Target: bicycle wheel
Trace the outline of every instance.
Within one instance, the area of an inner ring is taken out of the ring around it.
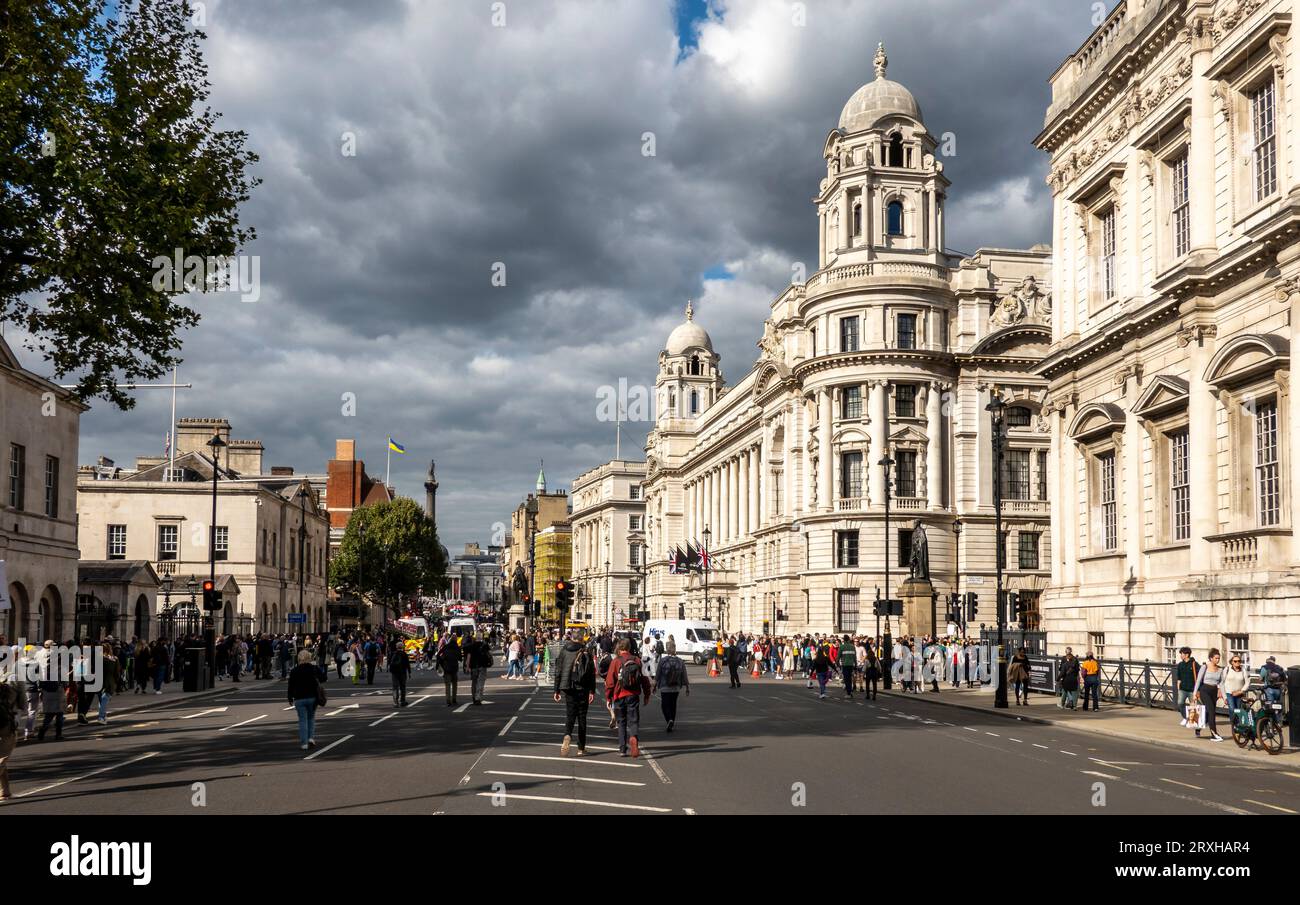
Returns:
[[[1257,732],[1260,746],[1270,754],[1275,755],[1280,754],[1284,746],[1281,728],[1273,718],[1262,718],[1257,724]]]
[[[1247,748],[1252,741],[1252,737],[1248,730],[1243,727],[1239,721],[1234,719],[1231,734],[1234,742],[1241,748]]]

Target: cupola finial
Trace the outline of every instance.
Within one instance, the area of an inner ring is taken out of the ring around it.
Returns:
[[[874,67],[877,79],[881,79],[885,78],[888,61],[883,42],[880,42],[874,58]]]
[[[685,316],[687,321],[693,321],[693,308],[692,301],[688,299],[688,302],[685,311]]]

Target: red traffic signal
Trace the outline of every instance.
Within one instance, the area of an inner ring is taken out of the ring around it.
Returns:
[[[213,580],[209,579],[202,581],[203,605],[204,610],[209,611],[220,610],[222,606],[219,593],[215,589],[215,584]]]

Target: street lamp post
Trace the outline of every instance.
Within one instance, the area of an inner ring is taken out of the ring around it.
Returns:
[[[1002,505],[1002,473],[1003,469],[1005,404],[994,390],[991,394],[991,399],[986,408],[991,414],[994,461],[993,487],[994,495],[996,555],[995,553],[998,663],[997,684],[995,691],[995,708],[1004,709],[1009,707],[1006,685],[1007,679],[1007,661],[1003,635],[1004,629],[1003,594],[1003,564],[1004,548],[1001,513]]]
[[[961,573],[960,544],[960,537],[962,532],[963,524],[961,518],[955,518],[952,528],[954,535],[954,560],[956,567],[955,572],[958,577]],[[957,618],[957,623],[964,639],[966,635],[966,605],[959,586],[955,586],[955,591],[958,609]]]
[[[529,578],[528,601],[525,606],[524,623],[525,632],[529,631],[530,625],[531,609],[540,605],[536,598],[535,563],[535,540],[537,519],[539,508],[539,503],[535,496],[530,495],[526,504],[526,511],[529,521]]]
[[[709,552],[711,533],[709,528],[705,527],[702,532],[704,544],[704,551],[707,555],[703,560],[701,564],[701,570],[703,574],[704,606],[704,620],[709,621],[708,575],[711,558],[711,553]]]
[[[219,466],[219,450],[227,445],[217,433],[205,444],[212,449],[213,461],[212,514],[209,537],[209,554],[210,578],[215,589],[215,537],[217,513],[218,480]],[[214,617],[205,608],[203,615],[204,645],[209,688],[215,683],[215,642]]]
[[[609,559],[606,559],[604,564],[605,568],[605,595],[606,607],[612,611],[613,602],[612,597],[612,581],[610,573],[611,564]]]
[[[878,463],[882,467],[884,478],[884,585],[885,595],[884,606],[888,608],[891,604],[889,588],[890,576],[890,504],[892,484],[891,469],[894,463],[887,450]],[[884,686],[887,691],[892,688],[892,641],[890,623],[890,615],[887,608],[885,633],[881,642],[882,652]]]

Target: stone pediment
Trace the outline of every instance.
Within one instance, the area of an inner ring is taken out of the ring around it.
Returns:
[[[782,361],[770,358],[760,359],[757,372],[753,384],[752,398],[756,402],[771,389],[775,386],[783,383],[789,379],[792,373],[788,366]]]
[[[832,439],[834,443],[869,443],[869,436],[863,427],[855,425],[840,428],[834,435]]]
[[[924,444],[928,442],[927,435],[915,427],[908,425],[892,433],[889,437],[889,441],[891,445],[901,445]]]
[[[1189,384],[1184,378],[1167,375],[1156,375],[1144,391],[1134,407],[1134,412],[1142,418],[1151,419],[1186,408],[1189,391]]]
[[[1273,374],[1276,370],[1289,368],[1289,341],[1284,337],[1272,334],[1246,334],[1236,336],[1223,343],[1211,361],[1205,373],[1205,381],[1216,390],[1227,389],[1257,378]]]
[[[1045,324],[1029,322],[1022,322],[989,334],[979,340],[971,350],[971,355],[1013,355],[1017,357],[1027,357],[1040,358],[1045,357],[1052,341],[1051,328]]]
[[[1068,433],[1071,438],[1079,442],[1087,442],[1098,439],[1115,432],[1123,431],[1125,424],[1125,413],[1119,406],[1112,403],[1093,402],[1082,407],[1071,424]]]

